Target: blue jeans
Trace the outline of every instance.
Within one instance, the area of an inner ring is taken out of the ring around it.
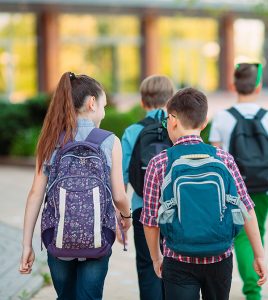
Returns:
[[[92,259],[84,261],[79,261],[76,259],[71,261],[67,261],[61,260],[48,254],[48,263],[50,270],[53,283],[55,289],[59,300],[102,300],[104,281],[108,270],[108,266],[110,255],[103,257],[99,259]]]
[[[228,300],[231,286],[233,264],[232,261],[232,256],[231,256],[218,263],[206,264],[195,264],[176,261],[175,259],[166,257],[164,258],[162,274],[165,288],[165,300],[200,300],[200,292],[201,290],[203,300]]]

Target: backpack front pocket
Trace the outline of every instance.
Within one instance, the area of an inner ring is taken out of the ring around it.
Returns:
[[[222,238],[219,234],[219,230],[222,219],[222,204],[220,194],[220,187],[215,181],[204,181],[200,182],[196,181],[184,181],[178,185],[177,190],[178,212],[178,220],[182,227],[183,233],[183,241],[195,243],[208,243],[212,240],[219,240]],[[209,201],[210,197],[213,201]],[[208,219],[210,224],[208,227]]]
[[[198,244],[202,248],[211,247],[211,245],[220,243],[231,238],[232,234],[232,229],[230,226],[230,230],[226,230],[226,224],[224,219],[225,199],[225,189],[222,181],[218,174],[214,174],[210,172],[209,173],[184,176],[177,178],[174,182],[173,187],[173,191],[177,204],[177,214],[178,218],[173,222],[172,231],[173,231],[172,236],[173,241],[172,244],[177,245],[175,251],[190,253],[194,247],[198,249]]]
[[[82,184],[79,192],[77,188],[68,190],[68,181],[72,181],[72,184],[74,184],[72,179],[67,179],[63,182],[60,183],[59,192],[59,196],[57,201],[58,205],[58,223],[56,227],[54,239],[56,247],[60,249],[79,249],[100,248],[102,245],[102,234],[103,221],[105,214],[107,204],[103,201],[105,190],[99,180],[94,180],[94,178],[88,178],[79,182],[82,180],[77,181],[77,185]]]

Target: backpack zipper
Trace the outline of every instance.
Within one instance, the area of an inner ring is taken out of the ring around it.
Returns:
[[[178,159],[173,162],[169,172],[164,178],[163,185],[162,184],[162,189],[163,191],[166,187],[171,181],[171,176],[172,170],[175,166],[182,165],[187,165],[193,167],[198,167],[207,164],[214,163],[212,162],[222,165],[230,172],[229,170],[224,163],[219,160],[214,158],[215,157],[211,157],[207,159],[202,159],[202,161],[195,161],[191,160],[191,161],[184,159]]]
[[[72,178],[82,178],[80,177],[87,178],[92,178],[96,179],[101,182],[103,186],[105,186],[104,182],[99,178],[95,176],[91,176],[85,177],[87,176],[74,175],[76,176],[68,176],[57,179],[54,180],[54,181],[49,188],[47,192],[48,193],[54,184],[55,184],[62,180]]]
[[[61,157],[59,162],[61,162],[62,159],[68,157],[74,157],[78,159],[84,159],[95,158],[99,160],[102,160],[97,156],[86,156],[84,157],[71,154],[66,154],[68,155],[65,155]],[[51,184],[48,188],[47,186],[46,193],[47,194],[51,188],[54,184],[57,179],[55,179]]]
[[[175,182],[182,178],[201,178],[206,177],[210,175],[213,175],[219,178],[221,189],[221,193],[222,211],[223,213],[226,208],[226,203],[225,194],[226,196],[224,182],[222,178],[218,173],[214,172],[209,172],[205,173],[202,173],[194,175],[190,175],[180,176]],[[173,190],[173,194],[175,195],[174,191],[176,190]]]
[[[95,158],[99,160],[100,160],[102,159],[97,156],[86,156],[82,157],[84,156],[79,156],[71,154],[67,154],[61,157],[60,161],[65,158],[68,157],[74,157],[78,159],[84,159]]]

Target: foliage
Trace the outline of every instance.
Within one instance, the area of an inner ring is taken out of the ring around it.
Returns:
[[[140,120],[144,117],[145,113],[140,106],[137,106],[128,112],[122,113],[118,112],[115,108],[106,110],[106,115],[104,119],[101,124],[101,128],[114,132],[119,138],[121,138],[125,129],[132,124],[139,121]]]
[[[11,104],[7,102],[0,102],[0,155],[16,154],[17,155],[33,155],[34,151],[32,150],[36,142],[38,128],[40,128],[42,124],[46,112],[48,101],[48,96],[40,95],[23,103],[15,104]]]
[[[44,283],[45,286],[53,284],[52,283],[52,279],[50,273],[46,272],[42,272],[44,273],[41,273],[42,277],[43,277]]]
[[[23,104],[15,104],[11,105],[6,103],[0,103],[0,154],[8,154],[13,140],[20,129],[30,126],[28,112]]]
[[[201,132],[201,136],[204,142],[205,143],[209,143],[209,134],[211,126],[211,122],[210,124],[209,122],[205,129]]]
[[[23,290],[20,294],[19,296],[18,294],[18,298],[21,300],[26,300],[30,299],[30,295],[31,296],[29,292],[27,290]]]
[[[39,127],[34,127],[32,128],[28,128],[21,131],[17,134],[11,144],[10,150],[9,153],[11,156],[30,156],[34,155],[37,143],[41,128]]]

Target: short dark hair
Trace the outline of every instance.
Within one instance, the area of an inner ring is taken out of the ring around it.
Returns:
[[[188,87],[178,91],[167,103],[167,109],[168,113],[175,113],[178,117],[185,129],[196,129],[200,127],[206,120],[208,108],[207,98],[204,94],[196,89]]]
[[[147,107],[152,108],[157,108],[165,106],[167,102],[174,93],[174,86],[172,82],[167,76],[159,75],[153,75],[148,77],[143,80],[140,86],[140,90],[142,101]]]
[[[234,74],[234,83],[236,90],[239,93],[237,94],[248,95],[252,93],[253,93],[256,88],[256,82],[258,70],[258,66],[257,64],[245,63],[241,63],[236,66],[236,68]]]

